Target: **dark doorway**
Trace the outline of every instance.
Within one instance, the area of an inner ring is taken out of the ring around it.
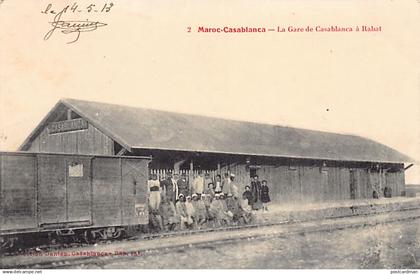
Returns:
[[[356,178],[355,174],[356,175],[354,170],[351,170],[350,173],[350,199],[356,199]]]

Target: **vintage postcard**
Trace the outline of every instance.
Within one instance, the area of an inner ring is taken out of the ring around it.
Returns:
[[[354,270],[378,269],[385,273],[418,273],[420,259],[420,1],[244,0],[156,0],[42,0],[36,1],[0,0],[0,267],[4,273],[41,273],[47,269],[122,269],[127,272],[142,269],[264,269],[320,271],[325,269]]]

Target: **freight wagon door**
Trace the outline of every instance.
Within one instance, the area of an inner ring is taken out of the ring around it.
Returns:
[[[88,157],[66,157],[66,180],[67,190],[66,194],[67,204],[67,221],[80,223],[80,225],[86,225],[90,224],[91,218],[91,174],[90,169],[91,159]]]
[[[39,225],[42,226],[66,222],[66,193],[65,170],[65,163],[62,158],[62,156],[54,155],[38,155],[38,203]]]
[[[122,201],[122,224],[127,225],[148,224],[149,220],[148,213],[148,193],[147,189],[148,171],[148,163],[151,162],[147,159],[121,159],[122,177],[122,195],[124,198]]]
[[[91,157],[56,155],[38,155],[38,195],[39,225],[45,227],[51,227],[60,226],[60,224],[66,223],[71,226],[71,222],[78,225],[87,225],[91,223],[91,212],[90,208],[91,200],[90,158]]]

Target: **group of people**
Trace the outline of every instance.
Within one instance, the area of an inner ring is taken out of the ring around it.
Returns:
[[[235,181],[235,174],[225,173],[223,179],[221,175],[217,175],[213,181],[208,173],[204,174],[199,171],[197,176],[189,183],[185,174],[180,175],[176,174],[167,173],[163,180],[159,180],[157,174],[152,174],[148,182],[149,192],[149,224],[152,229],[158,231],[164,230],[169,231],[177,229],[200,229],[204,227],[237,224],[245,224],[253,221],[253,217],[252,210],[268,210],[267,204],[270,200],[269,195],[269,191],[266,180],[258,181],[258,176],[251,178],[251,186],[246,186],[244,192],[240,196],[238,187]]]
[[[256,176],[251,177],[251,186],[246,186],[245,188],[245,192],[243,193],[243,197],[246,197],[250,206],[251,206],[253,210],[257,210],[261,209],[267,211],[268,211],[268,204],[271,200],[269,194],[269,188],[267,185],[267,181],[265,180],[259,181],[259,179],[258,175],[254,175]]]

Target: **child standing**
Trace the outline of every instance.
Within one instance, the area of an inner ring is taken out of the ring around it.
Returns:
[[[263,205],[263,210],[268,211],[268,204],[271,200],[270,201],[269,191],[269,187],[267,185],[267,181],[265,180],[262,181],[261,190],[261,201]]]

